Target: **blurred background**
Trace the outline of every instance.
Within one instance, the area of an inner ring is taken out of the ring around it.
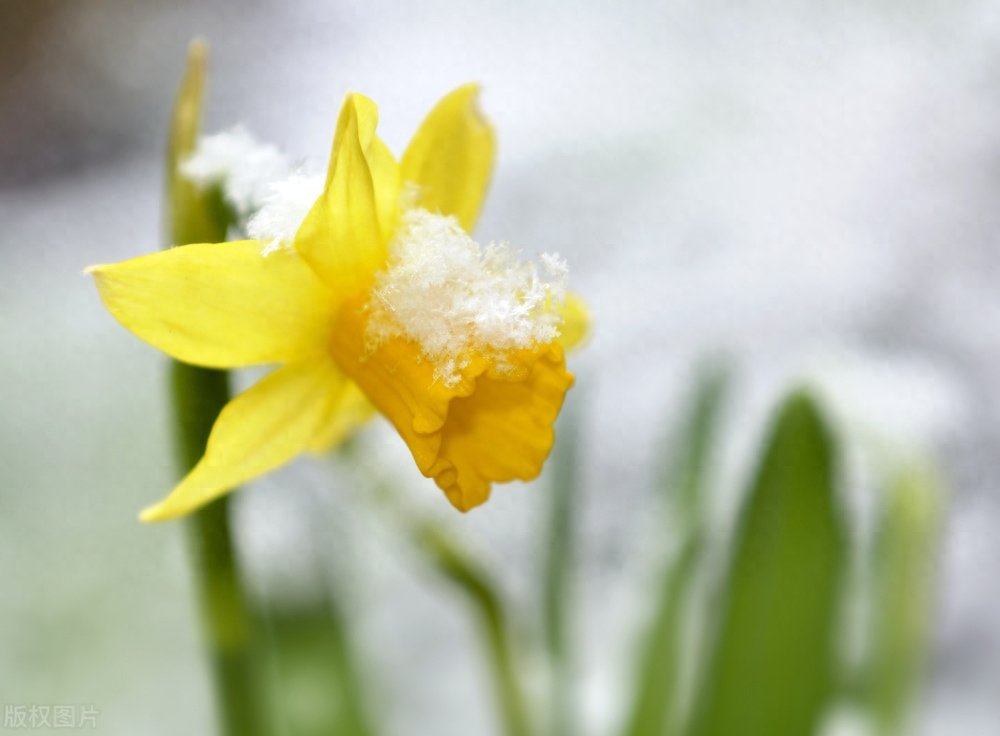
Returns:
[[[753,464],[765,417],[783,391],[801,379],[823,386],[832,411],[941,464],[949,491],[938,556],[929,673],[918,703],[915,734],[1000,735],[1000,372],[1000,8],[987,0],[600,3],[589,0],[370,2],[191,0],[0,0],[0,611],[0,704],[94,704],[104,734],[211,734],[212,706],[181,525],[141,526],[135,515],[174,484],[164,357],[123,330],[103,308],[83,267],[149,253],[160,246],[164,139],[187,42],[205,36],[212,48],[206,132],[242,124],[313,171],[323,171],[342,94],[355,89],[379,102],[381,135],[398,155],[432,103],[460,82],[483,82],[483,107],[499,131],[499,160],[477,239],[505,239],[528,254],[556,250],[570,262],[572,286],[590,303],[596,323],[590,344],[572,357],[580,437],[579,558],[572,606],[584,734],[610,734],[623,717],[656,546],[654,483],[666,441],[706,355],[725,354],[736,368],[713,513],[724,528]],[[255,594],[265,599],[309,596],[317,578],[334,579],[375,694],[373,709],[389,734],[499,734],[475,633],[455,594],[415,559],[364,493],[356,469],[306,458],[256,483],[235,497],[238,543]],[[461,518],[415,469],[399,438],[379,421],[358,440],[366,461],[475,548],[516,603],[536,597],[547,481],[496,487],[490,503]],[[860,481],[849,504],[861,527],[871,504]]]

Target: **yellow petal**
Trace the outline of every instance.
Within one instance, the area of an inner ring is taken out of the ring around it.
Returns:
[[[358,120],[358,134],[372,178],[377,215],[383,240],[387,241],[395,228],[400,192],[400,168],[394,156],[386,145],[377,135],[378,110],[376,104],[370,99],[354,92],[353,98]],[[332,178],[328,169],[328,181]]]
[[[394,215],[388,204],[390,190],[398,185],[398,175],[393,183],[395,162],[388,150],[373,136],[378,114],[371,101],[358,94],[349,94],[341,109],[324,192],[316,201],[296,235],[295,247],[339,298],[348,298],[367,289],[386,259],[386,241],[380,221],[391,222]],[[366,148],[371,149],[378,182],[378,190],[366,155]],[[381,203],[384,211],[380,218],[379,209]]]
[[[517,368],[500,373],[481,356],[473,356],[461,372],[461,380],[452,388],[435,379],[433,364],[422,358],[418,344],[396,337],[368,355],[364,344],[365,314],[354,305],[345,305],[339,316],[330,348],[339,366],[364,391],[375,406],[390,420],[407,444],[421,473],[434,479],[455,507],[464,512],[486,500],[493,481],[530,480],[538,475],[554,441],[553,424],[573,378],[566,370],[562,350],[558,345],[545,345],[534,351],[522,351],[510,357]]]
[[[328,355],[323,355],[287,365],[273,372],[228,404],[220,414],[211,432],[204,457],[166,499],[141,513],[142,521],[163,521],[187,514],[230,490],[287,462],[307,447],[319,424],[342,393],[344,378]]]
[[[189,245],[129,260],[118,264],[91,267],[87,271],[93,275],[106,308],[127,328],[140,338],[180,360],[202,366],[224,368],[274,362],[288,362],[323,351],[333,322],[334,308],[332,293],[295,253],[277,252],[265,257],[261,255],[262,244],[256,240],[227,243]]]
[[[378,119],[377,105],[369,98],[357,93],[350,92],[346,95],[339,112],[328,166],[325,187],[329,188],[334,180],[338,157],[345,138],[351,125],[356,127],[357,135],[363,150],[367,148],[375,135]]]
[[[479,87],[475,84],[467,84],[455,90],[443,98],[423,121],[401,160],[402,180],[420,185],[419,205],[433,213],[455,216],[465,231],[471,232],[477,219],[489,184],[496,149],[495,132],[479,110],[477,102]]]
[[[397,224],[401,181],[400,168],[393,154],[381,139],[374,135],[365,150],[365,156],[371,173],[377,213],[381,235],[384,241],[388,242]]]
[[[311,453],[322,454],[331,451],[347,438],[358,428],[372,418],[376,410],[361,389],[352,381],[345,379],[343,388],[336,401],[331,403],[328,415],[322,419],[308,448]]]
[[[590,311],[583,299],[575,293],[570,292],[566,294],[564,303],[560,304],[558,309],[562,322],[559,328],[560,334],[556,341],[560,345],[567,350],[579,346],[589,335],[592,320]]]

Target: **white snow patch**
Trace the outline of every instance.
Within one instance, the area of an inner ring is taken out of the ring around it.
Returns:
[[[242,221],[261,206],[269,194],[272,182],[289,177],[290,167],[288,159],[276,146],[260,142],[242,126],[237,126],[229,130],[211,135],[200,137],[192,155],[180,164],[180,173],[196,185],[202,188],[221,185],[224,198]]]
[[[568,265],[555,254],[540,255],[546,278],[540,277],[535,263],[518,260],[517,252],[504,243],[481,246],[462,230],[455,219],[416,208],[405,212],[395,238],[389,243],[389,269],[378,274],[368,307],[371,315],[366,335],[368,347],[373,350],[394,336],[418,341],[424,356],[435,364],[435,378],[450,386],[458,382],[460,370],[467,365],[472,353],[480,353],[503,369],[511,351],[553,341],[558,336],[561,319],[556,308],[564,298],[568,280]]]
[[[262,252],[265,256],[282,248],[290,248],[294,242],[296,233],[315,202],[322,193],[325,181],[323,175],[307,175],[297,172],[284,179],[271,184],[269,194],[247,224],[247,235],[252,239],[264,241],[266,244]]]

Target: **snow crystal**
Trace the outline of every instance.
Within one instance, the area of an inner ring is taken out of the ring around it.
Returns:
[[[221,185],[224,198],[241,220],[246,218],[261,205],[268,196],[272,182],[289,177],[290,167],[288,160],[275,146],[260,142],[240,125],[229,130],[211,135],[200,137],[192,155],[180,164],[180,174],[201,188]]]
[[[265,241],[266,244],[262,252],[265,256],[279,249],[291,247],[298,230],[314,203],[322,193],[325,181],[322,175],[309,176],[299,173],[295,173],[285,179],[270,184],[270,193],[263,201],[260,207],[247,224],[247,234],[252,239]]]
[[[404,212],[396,235],[389,245],[388,270],[378,273],[369,305],[370,319],[366,335],[368,348],[373,350],[394,336],[415,340],[435,368],[435,378],[450,386],[455,384],[473,352],[491,358],[502,371],[510,352],[553,341],[559,334],[558,304],[564,299],[568,278],[567,264],[555,254],[541,255],[542,269],[548,278],[541,278],[534,263],[519,261],[517,253],[504,243],[481,246],[463,231],[454,218],[436,215],[420,208]]]

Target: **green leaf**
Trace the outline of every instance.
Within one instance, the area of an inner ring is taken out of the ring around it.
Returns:
[[[171,117],[166,156],[166,247],[196,243],[224,242],[232,216],[224,204],[220,189],[216,187],[200,190],[179,174],[179,166],[195,149],[201,128],[207,72],[208,46],[204,41],[195,39],[189,46],[186,66],[178,91]]]
[[[707,488],[707,478],[722,416],[722,411],[730,379],[729,370],[721,364],[713,364],[706,367],[699,377],[696,392],[684,424],[670,444],[674,449],[670,464],[664,469],[662,488],[671,507],[674,523],[679,526],[682,534],[701,528],[703,521],[703,504]]]
[[[907,716],[922,675],[927,653],[931,621],[935,563],[939,534],[943,493],[937,476],[923,467],[909,467],[898,474],[890,485],[883,509],[874,552],[875,581],[872,642],[872,650],[863,696],[882,734],[900,733],[905,729]]]
[[[637,669],[632,706],[624,733],[628,736],[662,736],[677,732],[682,723],[679,692],[680,666],[686,638],[683,616],[685,605],[689,600],[703,551],[703,505],[708,483],[707,475],[718,434],[728,374],[722,367],[714,366],[702,372],[692,404],[683,423],[669,443],[674,450],[662,484],[671,513],[666,526],[678,535],[676,551],[664,568],[656,609],[648,631],[645,636]]]
[[[786,401],[773,428],[736,533],[733,558],[724,592],[718,637],[699,699],[692,730],[694,736],[811,736],[831,698],[835,668],[835,638],[846,553],[845,537],[834,490],[834,455],[830,435],[811,398],[799,392]]]
[[[694,581],[702,549],[701,539],[699,535],[682,546],[678,555],[668,567],[662,586],[656,614],[645,639],[632,708],[625,733],[629,736],[661,736],[677,733],[680,726],[680,694],[678,689],[684,640],[683,611]]]

